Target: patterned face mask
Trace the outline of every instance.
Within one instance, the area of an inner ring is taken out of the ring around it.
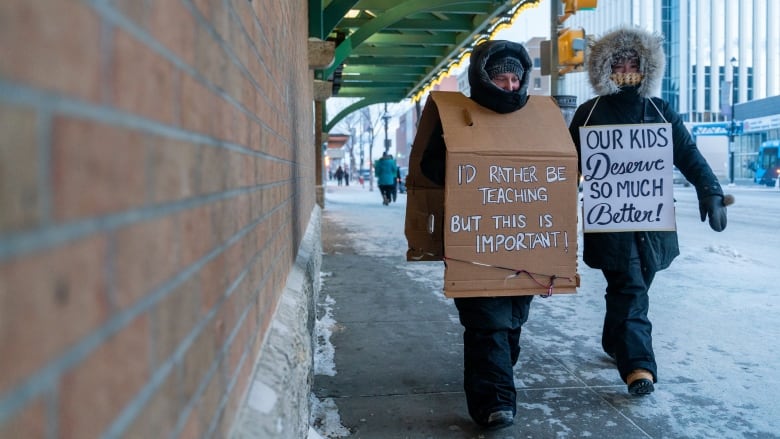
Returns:
[[[635,72],[629,73],[611,73],[610,78],[618,87],[631,86],[638,86],[642,81],[643,77],[641,73]]]

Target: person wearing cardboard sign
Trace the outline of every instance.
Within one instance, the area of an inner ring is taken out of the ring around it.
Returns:
[[[580,157],[580,172],[584,178],[585,190],[598,187],[611,174],[625,183],[629,168],[636,170],[647,164],[656,169],[643,169],[649,176],[645,181],[663,182],[663,170],[668,170],[668,180],[672,179],[672,165],[662,161],[646,162],[639,159],[624,159],[631,153],[635,157],[647,157],[666,144],[653,139],[653,144],[632,139],[605,136],[597,147],[589,138],[592,127],[613,126],[616,134],[618,126],[641,127],[645,124],[665,124],[662,129],[670,128],[668,139],[672,147],[670,157],[688,181],[695,186],[700,205],[701,220],[709,219],[709,225],[716,233],[724,230],[727,223],[726,204],[721,186],[678,115],[665,100],[651,96],[659,88],[665,66],[662,36],[636,28],[622,27],[612,31],[590,44],[587,68],[590,82],[597,96],[579,106],[572,119],[569,130]],[[678,242],[672,215],[672,226],[665,230],[652,230],[652,227],[611,231],[592,233],[584,226],[583,259],[589,267],[602,270],[606,282],[606,310],[602,333],[602,349],[614,360],[630,394],[645,395],[653,392],[657,377],[657,366],[652,345],[652,326],[648,316],[649,301],[648,290],[656,273],[668,267],[679,253]],[[594,176],[594,164],[586,159],[596,148],[603,157],[610,157],[612,165],[604,175]],[[590,197],[597,198],[605,192],[594,191]],[[653,190],[664,191],[660,183]],[[582,217],[585,223],[588,219],[587,210]],[[614,166],[620,159],[624,165]]]
[[[512,426],[516,411],[516,389],[514,383],[513,369],[518,360],[520,352],[519,340],[522,326],[528,318],[532,295],[516,296],[455,298],[460,322],[464,328],[464,386],[469,414],[477,424],[490,429]],[[532,64],[529,54],[521,44],[503,40],[493,40],[477,45],[472,54],[468,74],[472,100],[493,111],[505,114],[521,109],[528,100],[527,90]],[[440,123],[424,151],[420,165],[422,173],[435,184],[445,186],[445,145],[442,137],[443,131]],[[507,142],[512,141],[508,133]]]

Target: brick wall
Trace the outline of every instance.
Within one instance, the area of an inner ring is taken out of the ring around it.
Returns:
[[[314,151],[311,74],[307,67],[307,1],[301,0],[1,0],[0,5],[0,438],[186,437],[224,437],[246,392],[255,360],[260,352],[315,204]]]

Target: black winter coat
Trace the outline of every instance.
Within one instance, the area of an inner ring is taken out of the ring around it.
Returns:
[[[649,100],[638,95],[635,88],[626,87],[621,92],[592,99],[579,106],[570,124],[569,130],[579,155],[580,151],[580,141],[579,128],[587,122],[587,126],[619,124],[660,123],[668,122],[672,125],[673,139],[673,163],[696,189],[699,201],[709,195],[723,195],[722,188],[707,162],[701,154],[679,115],[661,98],[652,98],[655,107]],[[643,267],[654,272],[667,268],[679,253],[677,235],[675,231],[643,231],[635,232],[584,233],[583,260],[591,268],[619,271],[627,271],[632,239],[636,240]]]

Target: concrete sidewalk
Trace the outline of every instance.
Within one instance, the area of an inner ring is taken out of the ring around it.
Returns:
[[[406,262],[404,230],[405,195],[389,206],[383,206],[378,191],[356,186],[327,188],[323,222],[323,283],[319,300],[335,321],[329,342],[334,346],[335,376],[315,375],[313,391],[317,399],[334,401],[343,426],[351,432],[348,437],[372,439],[411,438],[780,438],[780,406],[776,401],[780,386],[773,365],[728,359],[729,341],[714,343],[704,340],[688,350],[685,340],[704,328],[684,329],[686,308],[681,306],[681,314],[650,315],[657,327],[655,344],[660,380],[653,395],[641,398],[629,396],[610,359],[600,351],[600,336],[604,283],[601,273],[580,265],[582,285],[577,294],[535,299],[521,339],[522,353],[514,374],[518,391],[518,413],[513,427],[493,432],[483,431],[469,419],[462,389],[462,331],[453,302],[440,293],[444,268],[440,262]],[[718,307],[717,303],[688,304],[684,306]]]

